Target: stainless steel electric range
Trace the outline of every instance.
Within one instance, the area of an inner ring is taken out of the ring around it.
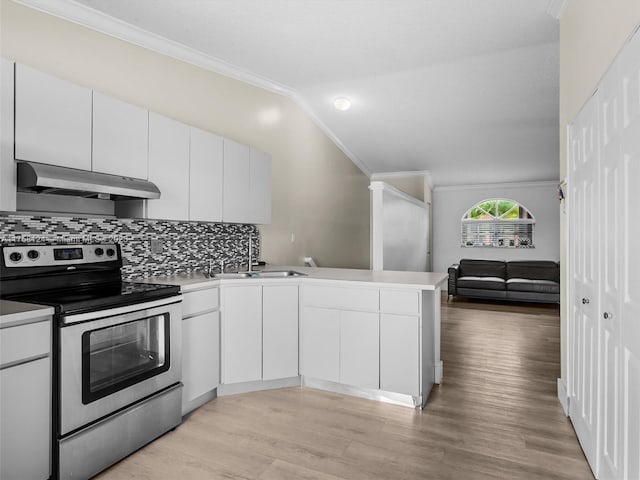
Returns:
[[[10,244],[0,246],[0,296],[4,299],[54,306],[56,312],[53,323],[53,353],[52,438],[54,479],[87,479],[181,423],[181,298],[178,286],[156,285],[123,281],[121,276],[122,258],[120,247],[116,242],[95,244]]]

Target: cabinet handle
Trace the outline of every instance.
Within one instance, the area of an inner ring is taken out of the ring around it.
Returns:
[[[585,304],[589,304],[589,299],[587,298],[582,298],[582,304],[587,305]]]
[[[613,319],[613,314],[609,312],[604,312],[603,315],[604,320]]]

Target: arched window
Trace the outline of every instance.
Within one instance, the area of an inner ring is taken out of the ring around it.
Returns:
[[[461,246],[466,247],[530,248],[534,248],[534,233],[535,219],[529,210],[517,202],[509,199],[487,199],[476,204],[465,213],[461,221]]]

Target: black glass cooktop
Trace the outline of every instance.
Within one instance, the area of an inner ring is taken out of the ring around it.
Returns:
[[[179,294],[179,286],[144,283],[127,282],[106,283],[95,285],[80,286],[55,290],[50,290],[11,295],[3,298],[23,302],[53,306],[58,314],[78,313],[134,304],[172,296]]]

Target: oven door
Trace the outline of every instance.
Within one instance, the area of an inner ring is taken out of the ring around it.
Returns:
[[[166,299],[94,312],[61,317],[59,334],[60,428],[59,432],[62,436],[181,381],[181,296],[174,296]]]

